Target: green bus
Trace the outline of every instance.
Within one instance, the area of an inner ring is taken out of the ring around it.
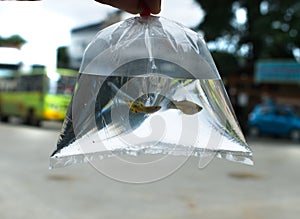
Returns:
[[[77,77],[77,71],[68,69],[57,69],[56,71],[52,72],[47,71],[43,66],[33,66],[31,70],[26,73],[14,68],[0,66],[0,117],[1,121],[8,122],[10,117],[21,117],[25,124],[36,126],[40,126],[42,120],[62,121],[65,117],[68,106],[71,100]]]

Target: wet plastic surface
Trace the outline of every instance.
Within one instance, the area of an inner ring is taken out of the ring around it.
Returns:
[[[50,168],[64,166],[74,163],[87,162],[95,159],[115,156],[149,154],[160,154],[182,156],[196,156],[200,158],[199,167],[205,167],[215,156],[242,163],[252,165],[252,151],[248,146],[242,133],[217,69],[203,39],[196,33],[175,22],[159,17],[150,16],[131,18],[100,31],[86,49],[80,70],[75,92],[67,114],[57,146],[57,150],[52,154]]]

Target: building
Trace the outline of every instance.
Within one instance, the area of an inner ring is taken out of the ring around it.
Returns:
[[[275,59],[271,60],[263,60],[257,61],[253,70],[253,73],[249,74],[234,74],[227,78],[226,83],[228,90],[229,96],[233,105],[237,112],[242,108],[244,108],[245,114],[248,115],[256,105],[267,99],[271,99],[277,103],[292,106],[300,109],[300,64],[293,60],[278,60]]]
[[[75,69],[79,69],[81,64],[82,58],[85,50],[87,46],[101,29],[103,29],[117,22],[121,21],[122,13],[121,11],[117,11],[109,16],[106,20],[85,26],[73,29],[71,32],[71,44],[68,50],[69,55],[70,59],[70,68]]]
[[[294,60],[278,60],[263,60],[256,63],[254,73],[254,77],[255,83],[261,85],[261,90],[269,97],[273,99],[277,102],[283,104],[300,106],[300,64]]]

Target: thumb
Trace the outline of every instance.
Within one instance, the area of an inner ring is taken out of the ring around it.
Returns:
[[[145,7],[144,8],[143,12],[146,8],[146,12],[147,10],[150,11],[150,13],[155,14],[156,14],[160,13],[161,9],[161,0],[143,0],[143,4],[141,4]]]

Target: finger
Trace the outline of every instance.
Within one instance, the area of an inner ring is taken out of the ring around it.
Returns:
[[[145,4],[152,14],[156,14],[160,13],[161,9],[161,0],[144,0],[144,2]]]
[[[141,10],[139,6],[139,0],[122,1],[118,0],[94,0],[97,2],[108,5],[115,7],[128,12],[132,14],[136,14],[141,12]]]

